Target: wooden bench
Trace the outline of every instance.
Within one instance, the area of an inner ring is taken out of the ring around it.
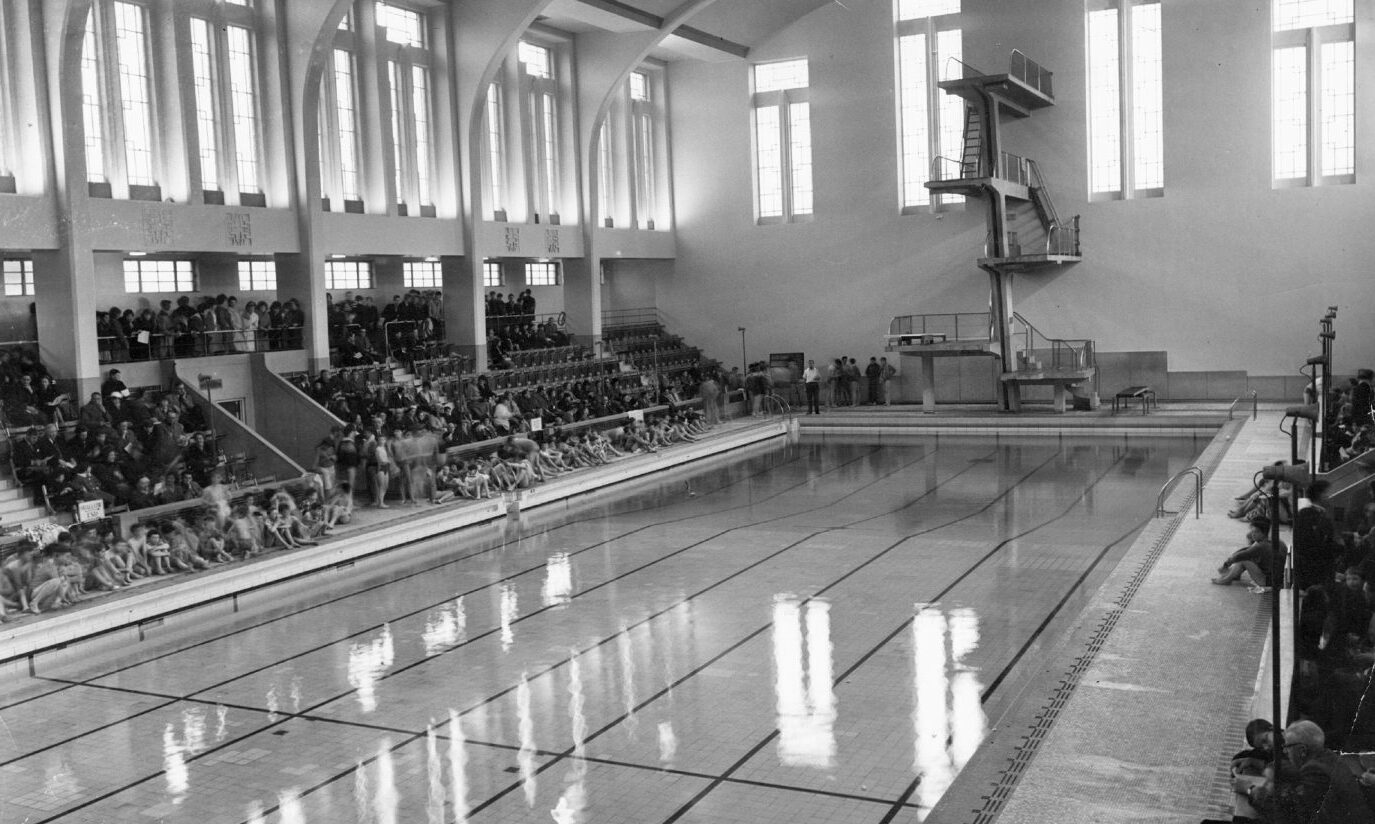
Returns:
[[[1154,405],[1158,410],[1158,400],[1154,389],[1147,385],[1137,385],[1127,387],[1115,394],[1113,401],[1113,413],[1116,414],[1119,408],[1119,404],[1124,408],[1130,407],[1133,401],[1139,399],[1141,403],[1142,415],[1148,414],[1149,406]]]

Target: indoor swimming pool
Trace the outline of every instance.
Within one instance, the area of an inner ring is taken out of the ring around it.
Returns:
[[[925,820],[1035,675],[1036,661],[1058,638],[1153,514],[1160,485],[1193,462],[1210,437],[1118,436],[914,436],[874,444],[852,437],[774,443],[398,549],[366,564],[270,594],[271,602],[189,628],[152,629],[135,647],[93,649],[39,667],[34,677],[0,682],[0,822],[384,824],[459,822],[904,822]]]

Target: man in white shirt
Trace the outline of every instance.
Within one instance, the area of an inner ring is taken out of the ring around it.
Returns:
[[[808,364],[802,375],[805,389],[807,405],[807,414],[820,414],[819,404],[820,372],[816,367],[814,360],[808,360]]]

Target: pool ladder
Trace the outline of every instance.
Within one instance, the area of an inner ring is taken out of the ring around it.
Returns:
[[[763,395],[762,400],[761,407],[767,417],[772,417],[776,416],[786,418],[791,418],[792,414],[790,405],[780,397],[776,395]]]
[[[1164,509],[1164,499],[1175,484],[1187,475],[1192,475],[1195,480],[1195,519],[1201,517],[1203,496],[1203,472],[1198,466],[1191,466],[1176,474],[1163,485],[1158,495],[1155,516],[1159,517],[1178,513],[1169,512]]]

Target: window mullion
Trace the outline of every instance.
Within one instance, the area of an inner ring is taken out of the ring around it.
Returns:
[[[1121,137],[1119,141],[1121,172],[1119,185],[1123,198],[1130,197],[1135,189],[1135,138],[1133,72],[1134,48],[1132,33],[1132,0],[1122,0],[1118,16],[1118,38],[1119,126]]]
[[[211,73],[214,90],[213,104],[215,108],[217,138],[219,149],[217,156],[219,178],[223,192],[240,192],[239,175],[229,60],[229,49],[227,29],[222,20],[212,19],[212,38]]]
[[[1307,130],[1308,135],[1307,172],[1307,182],[1309,186],[1319,185],[1322,180],[1322,112],[1321,89],[1321,50],[1318,29],[1314,27],[1306,30],[1305,39],[1307,66]]]
[[[120,71],[116,30],[113,7],[108,3],[100,2],[92,7],[92,14],[98,15],[96,44],[102,93],[103,119],[106,137],[104,151],[107,179],[110,183],[114,197],[128,198],[127,158],[125,152],[125,134],[122,116],[123,98],[119,77]]]
[[[927,74],[926,92],[927,96],[927,135],[929,167],[924,174],[924,179],[933,179],[939,176],[935,173],[939,166],[941,154],[941,141],[939,115],[941,90],[938,85],[940,81],[938,34],[934,19],[927,17],[925,43],[927,50],[925,70]],[[929,206],[933,212],[945,202],[945,195],[931,193],[928,197]]]
[[[783,209],[783,219],[788,222],[794,218],[792,175],[791,132],[791,110],[788,92],[783,92],[779,104],[780,173]]]

